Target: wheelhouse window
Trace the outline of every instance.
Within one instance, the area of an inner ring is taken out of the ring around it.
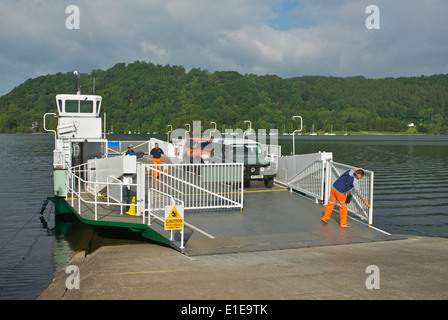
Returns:
[[[236,154],[252,155],[256,155],[261,153],[261,148],[259,145],[253,144],[245,144],[244,146],[242,145],[235,145],[233,146],[233,150],[230,152],[234,152]]]
[[[93,101],[89,100],[66,100],[65,103],[65,112],[70,113],[93,113]]]

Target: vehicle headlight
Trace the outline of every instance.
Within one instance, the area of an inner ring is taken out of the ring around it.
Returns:
[[[260,170],[260,172],[264,172],[265,168],[263,167],[261,167]]]

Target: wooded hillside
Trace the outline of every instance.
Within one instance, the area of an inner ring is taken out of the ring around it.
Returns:
[[[300,115],[304,121],[304,132],[309,132],[314,124],[314,130],[326,132],[334,131],[405,132],[409,123],[414,123],[419,133],[448,134],[448,75],[375,79],[367,79],[361,76],[344,78],[317,76],[306,76],[284,79],[274,75],[259,76],[251,74],[242,75],[236,72],[228,71],[211,73],[205,70],[193,69],[187,72],[183,66],[158,65],[139,61],[129,64],[119,63],[107,70],[94,70],[89,74],[82,74],[78,80],[84,94],[93,94],[93,81],[95,77],[95,94],[103,96],[103,108],[107,113],[107,132],[113,127],[114,133],[133,132],[165,132],[169,123],[175,128],[184,128],[184,124],[197,120],[201,121],[205,130],[211,121],[217,122],[219,130],[234,128],[247,128],[243,121],[250,120],[254,129],[277,129],[281,132],[291,132],[298,127],[298,121],[293,121],[291,116]],[[30,132],[33,122],[38,124],[38,132],[42,132],[42,117],[45,112],[56,112],[55,97],[56,93],[75,93],[75,80],[72,72],[67,72],[30,79],[0,98],[0,133]]]

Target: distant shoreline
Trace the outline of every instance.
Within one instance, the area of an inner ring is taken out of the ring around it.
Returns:
[[[407,136],[446,136],[446,134],[438,134],[418,133],[396,132],[348,132],[347,134],[343,133],[340,134],[336,133],[332,135],[321,133],[317,133],[317,136],[389,136],[396,136],[400,135]],[[0,133],[1,134],[23,134],[40,135],[55,134],[51,132],[39,132],[19,133]],[[117,133],[113,134],[107,134],[110,135],[129,135],[150,136],[154,136],[154,134],[122,134]],[[310,136],[310,133],[301,133],[300,136]],[[280,133],[278,136],[291,136],[290,134],[284,135]],[[160,133],[156,135],[165,135],[165,133]]]

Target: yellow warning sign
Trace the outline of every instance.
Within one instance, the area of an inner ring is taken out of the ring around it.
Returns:
[[[174,230],[183,229],[183,219],[172,219],[170,218],[165,220],[165,230]]]
[[[183,229],[183,206],[178,205],[177,207],[175,206],[166,206],[165,209],[165,230],[174,230]]]
[[[169,216],[169,218],[182,218],[179,213],[176,207],[174,205],[173,208],[170,213]]]

